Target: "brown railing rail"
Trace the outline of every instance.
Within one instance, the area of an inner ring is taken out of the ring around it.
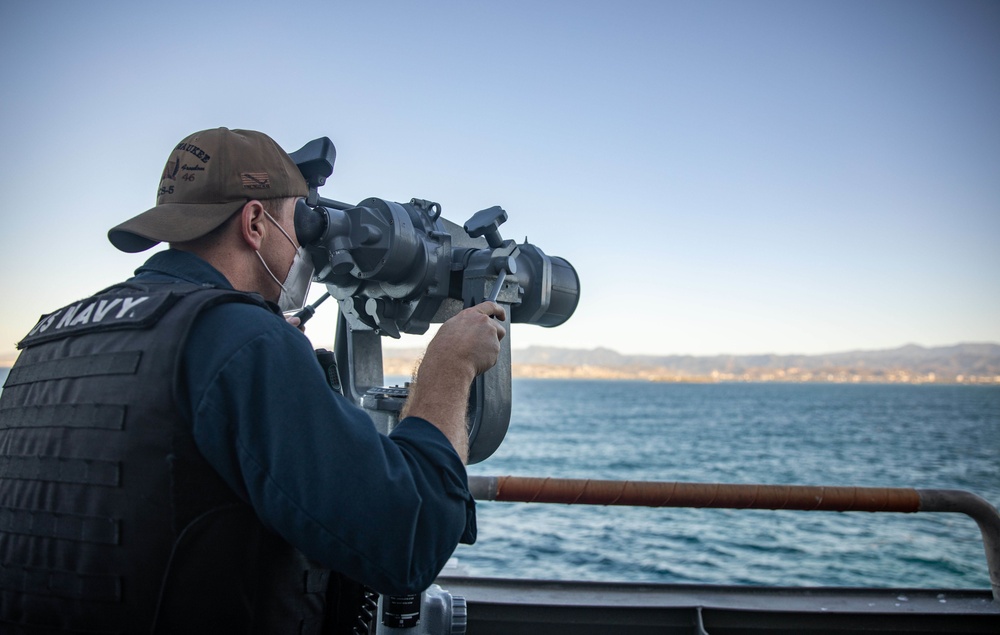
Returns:
[[[927,489],[735,484],[722,484],[574,479],[504,476],[469,476],[470,490],[476,500],[573,504],[778,510],[896,512],[905,513],[928,512],[948,512],[963,513],[976,520],[982,535],[994,601],[1000,603],[1000,516],[995,507],[979,496],[966,491]]]

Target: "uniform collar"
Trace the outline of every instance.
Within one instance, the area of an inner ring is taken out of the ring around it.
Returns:
[[[135,271],[135,278],[146,281],[165,280],[180,280],[196,284],[213,286],[224,289],[234,289],[224,275],[207,262],[192,253],[173,249],[168,249],[153,254],[144,264]]]

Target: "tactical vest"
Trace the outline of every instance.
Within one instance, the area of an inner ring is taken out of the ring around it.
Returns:
[[[126,283],[45,316],[18,346],[24,349],[5,382],[0,401],[0,632],[173,633],[345,633],[355,614],[360,588],[314,564],[260,523],[252,509],[231,490],[198,452],[186,418],[178,405],[180,359],[191,327],[200,311],[223,302],[264,303],[247,294],[186,284],[136,284]]]

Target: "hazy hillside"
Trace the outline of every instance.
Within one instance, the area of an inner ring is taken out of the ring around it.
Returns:
[[[935,382],[1000,383],[1000,345],[989,343],[964,343],[952,346],[927,348],[913,344],[889,350],[853,351],[816,355],[728,355],[706,356],[675,355],[667,356],[625,355],[606,348],[586,349],[571,349],[535,346],[512,351],[514,374],[518,376],[551,377],[635,378],[669,381],[809,381],[926,383]],[[410,349],[385,351],[387,368],[407,361],[409,369],[420,351]]]
[[[967,343],[953,346],[928,348],[910,344],[896,349],[869,351],[854,351],[817,355],[779,355],[659,356],[623,355],[611,350],[600,348],[588,350],[535,347],[514,351],[514,362],[529,364],[586,365],[618,367],[627,366],[662,367],[695,374],[707,374],[713,371],[740,373],[752,369],[784,369],[795,368],[810,370],[838,367],[872,371],[901,369],[921,373],[932,372],[974,375],[1000,374],[1000,345]]]

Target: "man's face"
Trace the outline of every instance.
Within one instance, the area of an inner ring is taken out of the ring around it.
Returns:
[[[295,199],[284,199],[279,206],[270,201],[266,202],[266,223],[273,231],[267,232],[259,250],[262,258],[276,279],[271,279],[269,275],[270,284],[265,286],[269,292],[262,295],[275,302],[281,293],[281,284],[286,280],[299,246],[295,236],[294,223],[294,207]]]
[[[288,266],[284,267],[284,274],[283,279],[287,274],[293,258],[300,245],[297,239],[294,226],[294,212],[296,199],[285,199],[279,209],[280,215],[275,216],[275,222],[276,220],[284,231],[285,237],[289,239],[284,241],[283,247],[287,248],[286,251]]]

